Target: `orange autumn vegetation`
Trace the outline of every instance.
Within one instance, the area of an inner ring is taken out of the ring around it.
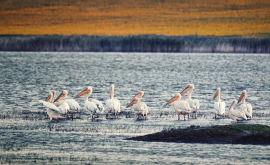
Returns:
[[[0,34],[13,34],[36,35],[50,34],[69,35],[75,34],[78,35],[127,35],[150,34],[179,35],[213,35],[217,36],[232,35],[236,35],[258,37],[270,36],[270,0],[173,0],[100,0],[96,1],[84,0],[60,0],[56,1],[52,0],[1,0],[0,5]]]

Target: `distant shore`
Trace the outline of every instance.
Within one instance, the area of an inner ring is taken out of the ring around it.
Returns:
[[[118,36],[104,36],[82,35],[70,35],[66,36],[62,35],[39,35],[35,36],[25,35],[0,35],[0,51],[35,51],[78,52],[178,52],[201,53],[270,53],[270,38],[251,38],[236,36],[225,36],[221,37],[211,36],[175,36],[153,35],[140,35]]]

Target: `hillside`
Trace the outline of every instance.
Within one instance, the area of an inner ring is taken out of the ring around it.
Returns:
[[[0,0],[0,34],[45,35],[43,34],[74,35],[138,35],[142,34],[171,35],[194,35],[207,36],[212,35],[219,36],[236,35],[254,37],[270,37],[270,0],[228,0],[224,1],[212,0],[155,0],[103,0],[97,1],[77,0],[60,0],[56,1],[50,0]]]

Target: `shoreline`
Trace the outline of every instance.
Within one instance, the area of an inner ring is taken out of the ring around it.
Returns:
[[[176,36],[154,35],[140,35],[118,36],[105,36],[83,35],[7,35],[0,35],[0,51],[15,51],[44,52],[135,52],[140,53],[153,52],[163,53],[161,52],[172,53],[270,53],[270,37],[262,38],[252,38],[237,36]]]
[[[242,144],[265,145],[270,145],[270,127],[266,125],[254,124],[234,124],[236,125],[231,125],[203,127],[193,125],[184,129],[178,129],[164,130],[160,132],[155,133],[142,136],[133,137],[125,139],[126,140],[143,141],[152,142],[165,142],[188,143],[194,143],[217,144]]]

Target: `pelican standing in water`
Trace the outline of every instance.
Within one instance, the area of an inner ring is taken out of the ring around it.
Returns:
[[[229,115],[235,122],[236,124],[237,122],[238,121],[247,120],[247,118],[245,114],[242,110],[235,110],[233,109],[236,104],[237,104],[237,100],[235,99],[234,99],[230,108],[229,109]]]
[[[65,102],[69,105],[69,108],[68,113],[71,113],[72,114],[71,116],[73,121],[73,114],[75,113],[79,112],[80,108],[81,108],[77,102],[73,99],[64,99],[67,97],[68,93],[66,90],[63,90],[61,94],[55,99],[54,103],[58,104],[57,103],[57,101],[60,103],[64,101]]]
[[[46,110],[49,117],[50,117],[50,121],[52,121],[54,119],[58,121],[60,119],[64,119],[65,117],[60,116],[60,112],[61,113],[65,114],[69,109],[69,105],[65,102],[60,103],[56,106],[53,102],[55,94],[55,92],[53,95],[53,92],[50,92],[48,97],[47,97],[45,101],[41,100],[38,101],[43,105],[47,107],[47,110]]]
[[[238,103],[241,102],[242,99],[242,104],[240,105],[240,109],[246,114],[247,118],[251,117],[249,118],[252,119],[252,105],[250,103],[246,103],[245,100],[247,98],[247,94],[246,90],[243,90],[241,96],[239,98]]]
[[[180,94],[182,95],[186,93],[186,92],[190,90],[189,94],[188,95],[188,99],[184,101],[187,101],[189,104],[190,108],[192,108],[192,113],[195,113],[195,118],[197,118],[197,112],[200,106],[199,105],[199,100],[195,99],[193,100],[191,99],[191,95],[194,89],[194,85],[193,84],[189,84]]]
[[[223,120],[225,117],[225,102],[222,102],[220,98],[221,89],[219,88],[217,88],[216,92],[213,98],[214,100],[217,96],[217,102],[214,103],[214,107],[216,111],[215,116],[215,120],[217,115],[219,116],[223,116]]]
[[[145,103],[141,102],[141,99],[144,94],[144,92],[142,91],[140,91],[131,99],[131,103],[125,108],[127,108],[133,105],[133,108],[136,115],[137,120],[141,114],[141,117],[142,115],[144,119],[147,119],[148,109],[147,105]]]
[[[180,120],[180,114],[184,115],[184,119],[185,121],[185,117],[187,114],[189,119],[189,114],[192,112],[188,102],[186,101],[182,101],[181,99],[181,95],[179,94],[175,94],[175,96],[165,104],[167,105],[173,103],[173,107],[176,112],[178,116],[178,120]]]
[[[79,93],[75,98],[77,98],[86,94],[87,94],[85,98],[85,108],[90,114],[93,122],[94,119],[99,117],[99,115],[103,113],[104,109],[104,108],[101,102],[97,100],[93,99],[91,100],[93,101],[88,101],[88,98],[91,96],[92,92],[92,87],[86,87],[86,89]],[[96,115],[96,117],[93,116]]]
[[[119,113],[121,112],[120,107],[120,101],[118,99],[114,98],[114,86],[113,83],[110,87],[110,99],[107,99],[106,102],[106,108],[107,112],[106,117],[109,117],[108,113],[110,113],[108,112],[114,113],[115,116],[118,116],[118,112]]]

